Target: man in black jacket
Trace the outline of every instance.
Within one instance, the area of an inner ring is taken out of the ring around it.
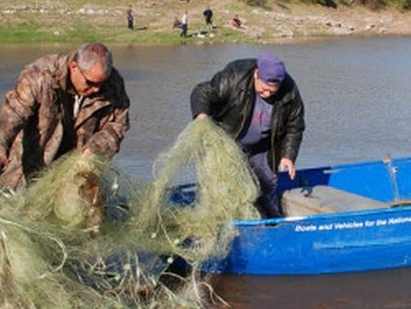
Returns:
[[[278,171],[286,170],[292,180],[296,175],[295,163],[305,128],[304,115],[304,106],[297,86],[293,79],[286,71],[283,61],[271,54],[265,52],[256,59],[242,59],[231,62],[222,70],[214,75],[210,81],[202,82],[195,87],[191,95],[191,107],[193,118],[202,119],[210,117],[227,131],[241,146],[248,158],[250,164],[260,182],[261,194],[255,205],[263,218],[280,217],[282,213],[276,192],[278,181],[277,177]]]
[[[206,26],[210,28],[208,29],[212,29],[213,27],[212,21],[213,13],[213,12],[209,6],[203,13],[205,20]]]

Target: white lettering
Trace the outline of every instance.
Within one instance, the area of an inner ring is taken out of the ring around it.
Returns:
[[[391,218],[388,220],[388,224],[396,224],[405,223],[409,223],[411,222],[411,218],[409,217],[402,217],[398,218]]]
[[[377,222],[377,226],[386,225],[387,224],[387,220],[383,219],[378,219]]]
[[[305,225],[297,225],[295,229],[295,231],[300,232],[315,231],[317,230],[317,226],[313,225],[303,226]]]
[[[373,220],[366,220],[363,222],[356,221],[332,223],[327,224],[315,225],[316,224],[303,225],[299,224],[295,226],[295,232],[306,232],[325,231],[329,231],[334,229],[337,230],[352,229],[367,228],[383,226],[389,225],[404,224],[411,224],[411,217],[400,217],[398,218],[381,219]]]
[[[320,232],[322,230],[332,230],[333,227],[332,224],[329,224],[325,225],[320,225],[319,228]]]
[[[365,225],[364,224],[363,222],[354,222],[356,221],[352,222],[338,223],[334,224],[335,229],[346,229],[361,228]]]
[[[375,221],[371,221],[367,220],[365,222],[365,226],[367,227],[371,227],[375,226]]]

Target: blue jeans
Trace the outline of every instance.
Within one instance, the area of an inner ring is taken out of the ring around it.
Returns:
[[[270,218],[281,217],[282,213],[280,208],[279,199],[277,192],[278,178],[276,174],[269,166],[267,160],[267,152],[260,153],[254,154],[249,157],[249,161],[250,165],[257,177],[260,185],[261,193],[256,202],[255,206],[258,210],[262,218]]]

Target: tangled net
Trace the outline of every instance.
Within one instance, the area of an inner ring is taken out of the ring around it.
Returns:
[[[0,196],[0,308],[204,308],[217,301],[224,302],[215,295],[205,279],[199,277],[198,267],[212,256],[224,257],[236,232],[231,220],[259,217],[253,205],[258,193],[255,178],[245,161],[242,152],[231,138],[209,120],[196,120],[189,124],[168,151],[160,155],[154,166],[154,182],[145,183],[118,171],[100,158],[92,156],[85,161],[80,159],[80,153],[73,153],[58,161],[26,190],[11,196]],[[182,186],[190,178],[193,182]]]

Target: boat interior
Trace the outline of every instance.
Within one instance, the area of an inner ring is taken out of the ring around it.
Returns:
[[[318,214],[335,213],[351,211],[357,211],[369,209],[383,208],[390,207],[389,204],[343,190],[325,185],[317,185],[310,187],[296,188],[284,191],[281,198],[281,203],[285,217],[313,215]]]

